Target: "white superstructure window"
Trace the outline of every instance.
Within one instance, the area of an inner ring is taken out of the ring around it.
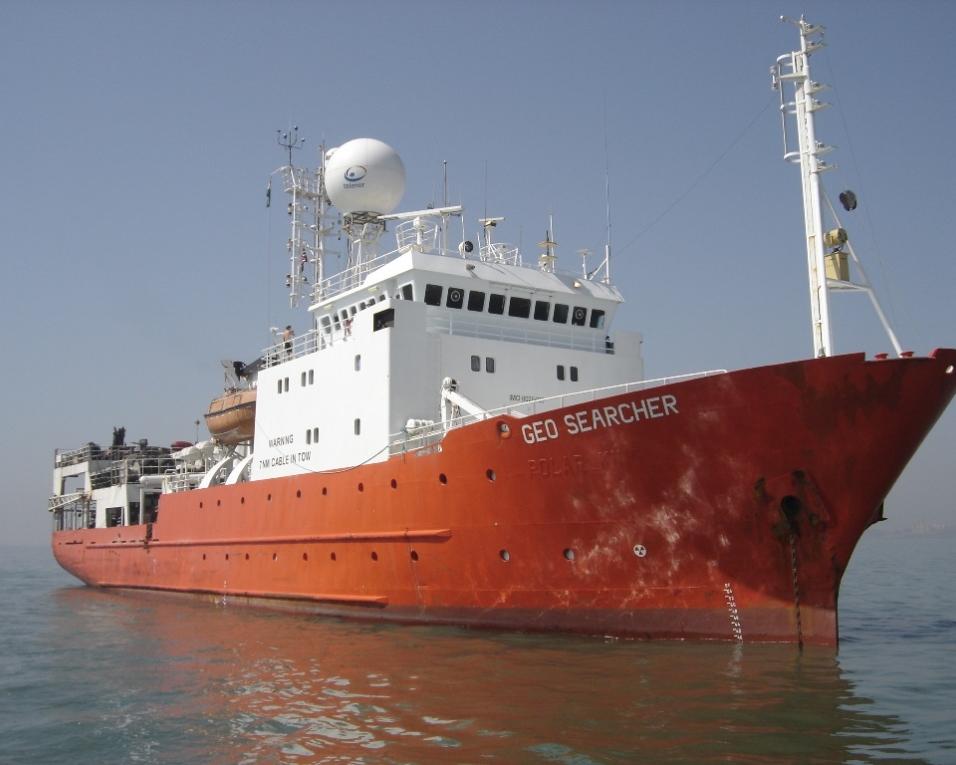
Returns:
[[[354,435],[359,436],[361,433],[361,422],[360,418],[355,418],[353,426],[354,430]]]
[[[361,371],[361,355],[357,354],[354,358],[354,371]]]

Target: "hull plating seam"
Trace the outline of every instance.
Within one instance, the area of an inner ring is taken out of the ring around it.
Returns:
[[[296,600],[335,603],[342,603],[354,605],[384,607],[389,603],[386,596],[360,595],[345,595],[310,593],[290,593],[244,590],[224,590],[204,588],[180,587],[169,585],[155,585],[141,586],[122,583],[103,582],[98,585],[105,588],[158,590],[165,591],[267,599],[272,600]]]
[[[147,543],[143,540],[116,541],[108,543],[93,543],[85,545],[87,549],[122,549],[115,546],[125,544],[132,549],[145,544],[150,547],[187,547],[208,546],[310,543],[353,541],[387,541],[391,540],[426,541],[444,541],[450,539],[452,534],[450,529],[379,532],[332,534],[293,536],[269,537],[219,538],[203,540],[184,540],[168,541],[152,540]]]

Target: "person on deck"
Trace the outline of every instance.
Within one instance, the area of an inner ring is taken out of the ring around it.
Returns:
[[[290,324],[286,326],[282,336],[283,338],[286,355],[291,357],[293,346],[294,332]]]

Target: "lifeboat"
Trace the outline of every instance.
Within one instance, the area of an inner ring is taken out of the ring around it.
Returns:
[[[234,445],[252,440],[254,432],[256,397],[256,388],[251,388],[226,392],[212,401],[205,416],[206,426],[211,436],[218,442],[225,445]]]

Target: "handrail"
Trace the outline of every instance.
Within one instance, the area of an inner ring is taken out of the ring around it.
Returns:
[[[458,315],[449,313],[432,315],[427,318],[426,330],[437,331],[452,335],[528,343],[575,350],[582,350],[614,354],[613,345],[603,331],[597,332],[588,328],[557,329],[564,326],[541,322],[530,323],[524,319],[518,319],[523,325],[516,322],[484,321],[470,318],[467,314]]]
[[[275,344],[264,349],[262,353],[262,367],[268,368],[292,359],[309,354],[319,349],[319,330],[312,329],[302,335],[293,337],[291,341],[281,340]],[[290,343],[290,347],[286,347],[286,343]]]
[[[578,403],[584,403],[609,396],[695,379],[727,373],[726,369],[717,369],[595,388],[536,399],[525,402],[517,402],[476,415],[468,414],[453,418],[447,426],[442,423],[436,423],[411,433],[404,431],[390,435],[389,447],[391,454],[403,453],[431,446],[439,442],[448,431],[499,415],[505,414],[514,417],[523,418]]]

